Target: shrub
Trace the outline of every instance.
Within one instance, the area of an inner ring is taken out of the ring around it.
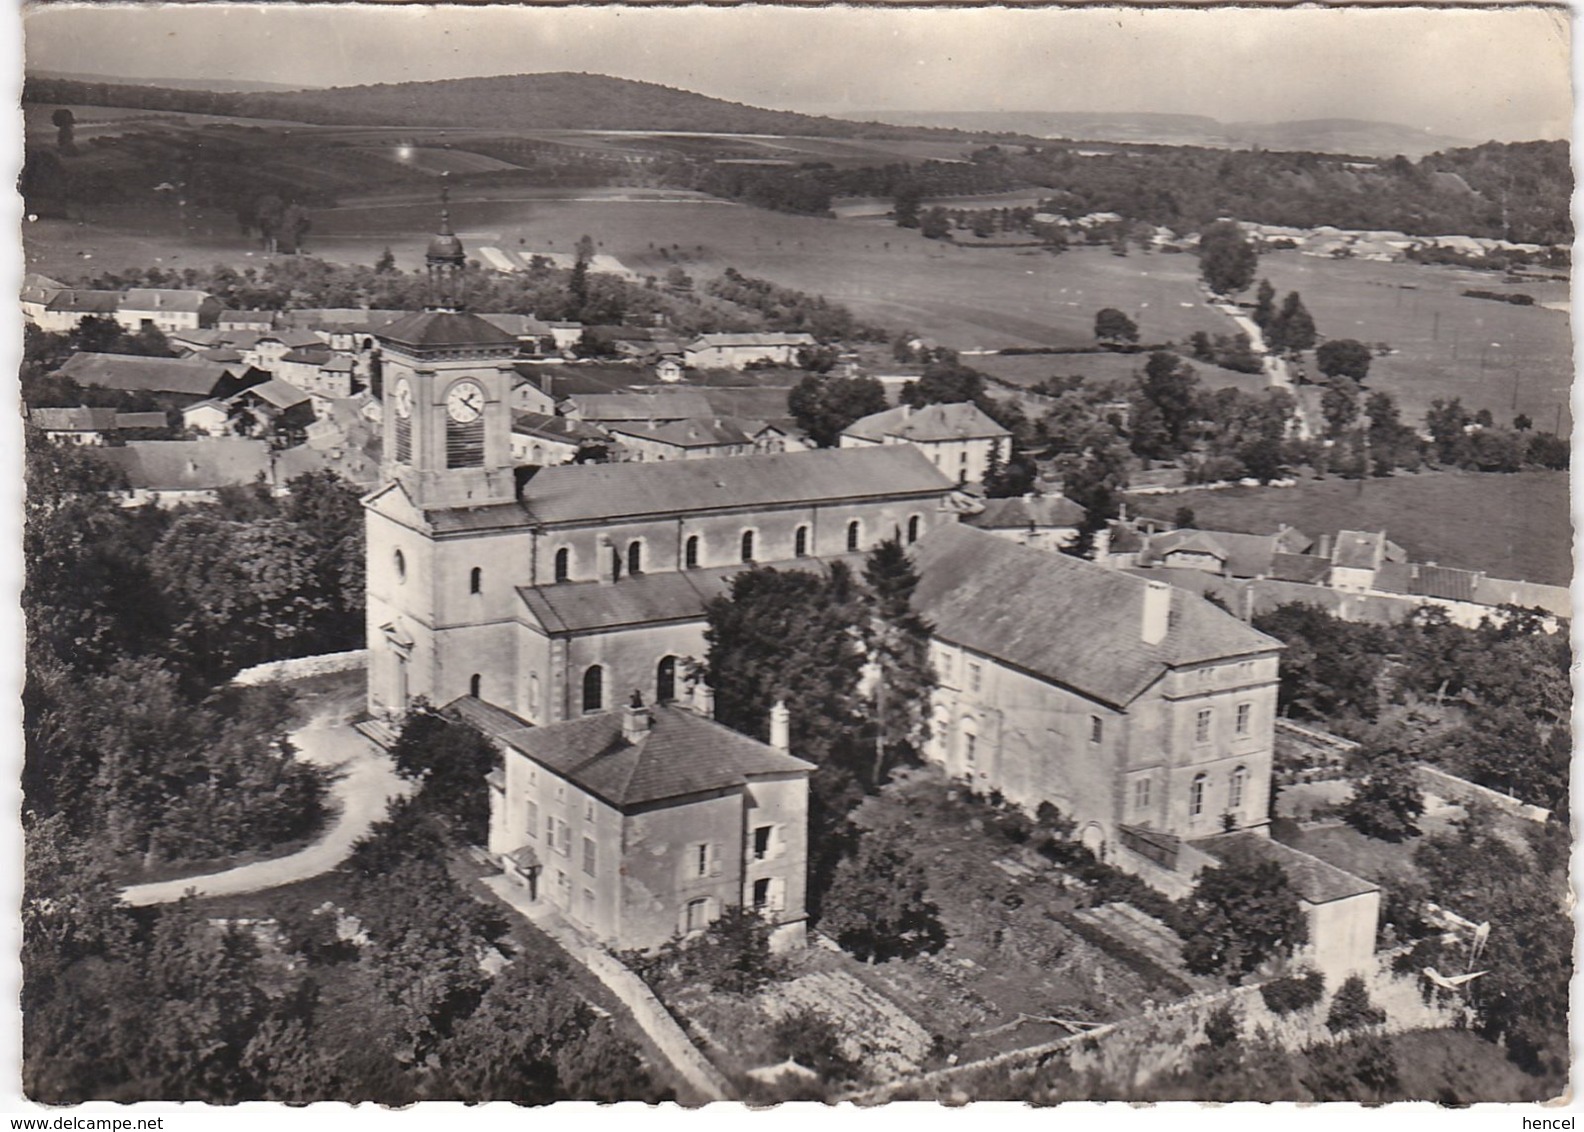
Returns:
[[[1225,1003],[1215,1009],[1207,1018],[1204,1029],[1205,1037],[1212,1047],[1220,1049],[1236,1043],[1241,1033],[1240,1019],[1232,1003]]]
[[[850,1079],[855,1076],[856,1066],[843,1052],[840,1033],[830,1019],[814,1010],[805,1007],[779,1018],[772,1028],[772,1042],[778,1054],[814,1071],[826,1082]]]
[[[1326,1020],[1326,1027],[1334,1034],[1381,1024],[1386,1018],[1385,1011],[1374,1005],[1370,999],[1367,988],[1361,977],[1352,974],[1340,986],[1333,999]]]
[[[1320,1001],[1324,993],[1324,977],[1318,971],[1310,970],[1304,973],[1291,975],[1263,984],[1260,989],[1261,996],[1267,1008],[1277,1015],[1283,1015],[1311,1007]]]

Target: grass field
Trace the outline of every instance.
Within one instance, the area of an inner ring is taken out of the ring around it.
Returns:
[[[1339,479],[1303,480],[1294,488],[1238,488],[1132,499],[1138,512],[1169,519],[1179,507],[1191,507],[1201,528],[1268,534],[1285,521],[1313,536],[1342,529],[1383,530],[1416,561],[1486,571],[1490,576],[1566,586],[1573,575],[1568,473],[1533,471],[1512,474],[1443,472],[1395,475],[1389,478],[1349,481]]]
[[[969,356],[965,362],[980,371],[1013,385],[1031,386],[1053,376],[1081,376],[1093,382],[1125,381],[1142,372],[1148,358],[1147,354],[1096,353],[1092,354],[1028,355],[997,355]],[[1270,387],[1264,375],[1239,373],[1194,361],[1201,385],[1210,389],[1237,388],[1256,395]]]
[[[1539,302],[1566,301],[1567,284],[1542,281],[1505,285],[1499,273],[1445,267],[1327,259],[1286,251],[1263,255],[1258,269],[1282,295],[1298,289],[1323,336],[1389,343],[1397,352],[1373,360],[1367,388],[1391,392],[1402,408],[1404,420],[1418,427],[1432,399],[1458,397],[1471,412],[1485,407],[1503,425],[1520,412],[1529,415],[1539,428],[1564,430],[1571,426],[1568,405],[1573,369],[1569,315],[1563,311],[1463,297],[1463,289],[1529,293]]]

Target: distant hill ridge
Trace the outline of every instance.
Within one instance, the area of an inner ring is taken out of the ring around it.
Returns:
[[[381,84],[283,92],[191,91],[114,83],[96,83],[29,75],[24,88],[24,102],[112,105],[337,125],[596,130],[643,130],[851,137],[898,137],[951,134],[955,130],[870,123],[759,108],[652,83],[584,73],[556,72]]]
[[[1399,154],[1413,158],[1441,150],[1471,144],[1469,140],[1430,132],[1398,123],[1337,118],[1274,122],[1225,122],[1203,115],[1161,113],[1041,111],[872,111],[871,116],[895,124],[950,126],[971,130],[1024,133],[1036,137],[1119,143],[1185,145],[1221,148],[1257,146],[1274,150],[1335,153],[1387,157]]]

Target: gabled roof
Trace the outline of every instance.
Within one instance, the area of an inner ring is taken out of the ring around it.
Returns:
[[[1163,558],[1173,553],[1182,552],[1210,555],[1225,564],[1231,555],[1214,534],[1201,530],[1183,530],[1164,534],[1151,541],[1151,550]]]
[[[263,440],[227,438],[190,441],[133,441],[123,447],[87,449],[92,456],[119,467],[133,489],[166,490],[210,490],[224,486],[250,483],[270,474],[269,446]]]
[[[284,362],[308,364],[318,367],[323,365],[331,359],[332,355],[328,347],[320,343],[316,337],[312,346],[294,347],[282,356],[280,360]]]
[[[120,306],[120,310],[145,311],[173,311],[185,313],[199,313],[206,305],[217,306],[217,302],[206,291],[166,288],[133,288],[126,291]]]
[[[529,384],[557,398],[586,394],[602,394],[624,391],[649,379],[645,371],[630,364],[591,362],[551,365],[529,362],[516,362],[512,369]]]
[[[448,706],[482,732],[618,808],[626,809],[745,786],[757,778],[811,774],[814,765],[679,707],[661,704],[648,709],[649,727],[634,743],[622,738],[625,708],[538,727],[530,726],[469,696]]]
[[[985,500],[983,509],[978,513],[965,517],[963,521],[972,526],[987,530],[1013,529],[1018,530],[1049,528],[1065,529],[1078,527],[1085,520],[1086,512],[1080,505],[1062,495],[1040,495],[1031,498],[1026,496]]]
[[[511,313],[488,313],[480,312],[477,316],[503,332],[518,337],[541,337],[550,335],[552,327],[531,315]]]
[[[517,344],[516,336],[500,329],[476,314],[451,311],[422,311],[405,315],[378,328],[374,334],[382,343],[419,350],[443,350],[449,348],[485,349],[514,354]]]
[[[589,423],[555,415],[527,412],[514,414],[512,431],[516,434],[575,444],[584,441],[596,441],[609,439],[605,431]]]
[[[749,567],[740,564],[710,569],[660,572],[624,578],[616,583],[575,582],[518,588],[518,592],[537,621],[550,633],[577,633],[639,624],[703,620],[707,601],[728,592],[730,577]],[[809,568],[817,568],[818,564],[810,559]]]
[[[946,404],[933,404],[919,408],[903,405],[861,418],[844,430],[843,435],[881,443],[888,437],[923,443],[971,439],[996,439],[1010,437],[1010,433],[970,401]]]
[[[1481,576],[1474,585],[1474,600],[1487,606],[1514,605],[1526,608],[1540,608],[1556,616],[1572,619],[1571,591],[1566,587],[1492,578]]]
[[[1377,891],[1377,885],[1318,858],[1270,838],[1247,831],[1238,831],[1196,840],[1193,845],[1214,857],[1221,858],[1230,850],[1241,849],[1260,859],[1277,863],[1287,875],[1299,897],[1310,904],[1323,904]]]
[[[322,370],[337,372],[355,372],[356,366],[354,359],[344,356],[334,356],[322,362],[319,367]]]
[[[568,393],[566,398],[584,420],[603,422],[643,422],[709,418],[715,415],[708,401],[695,390],[601,393],[588,394]]]
[[[591,464],[545,468],[525,485],[521,502],[541,523],[568,522],[879,497],[945,495],[953,485],[916,447],[898,445],[855,449],[826,449],[806,452],[645,463]]]
[[[1214,531],[1186,528],[1150,535],[1139,564],[1146,565],[1162,560],[1166,555],[1179,551],[1213,555],[1223,562],[1226,573],[1232,576],[1249,578],[1271,576],[1278,556],[1290,557],[1310,544],[1309,538],[1293,528],[1285,528],[1273,534],[1259,535],[1227,531]]]
[[[1421,595],[1456,601],[1473,601],[1479,573],[1473,571],[1425,564],[1414,566],[1415,579],[1413,592]]]
[[[1163,640],[1153,645],[1142,640],[1143,604],[1149,583],[1130,574],[1071,557],[1026,547],[1006,539],[958,524],[935,528],[913,550],[920,578],[913,605],[941,638],[989,656],[1114,707],[1124,708],[1172,667],[1268,653],[1282,645],[1193,594],[1173,587],[1169,595],[1169,625]]]
[[[327,349],[322,340],[310,330],[293,328],[275,329],[258,332],[246,332],[256,335],[249,345],[253,346],[266,341],[277,341],[287,346],[290,351],[306,348]],[[238,344],[242,341],[239,337]]]
[[[255,397],[280,410],[286,410],[309,401],[309,395],[295,385],[279,379],[272,379],[244,389],[237,395]]]
[[[725,445],[751,445],[755,434],[762,428],[762,422],[740,422],[728,419],[716,418],[706,420],[690,419],[661,424],[651,422],[647,424],[610,424],[609,430],[613,436],[648,440],[682,449],[715,447]]]
[[[813,345],[816,341],[810,333],[759,332],[755,333],[724,333],[702,334],[685,347],[692,352],[712,348],[757,347],[775,347]]]
[[[141,412],[115,412],[115,428],[119,430],[142,429],[158,429],[167,427],[168,421],[165,413],[157,411],[145,411]]]
[[[103,353],[80,352],[66,361],[57,372],[84,386],[93,385],[130,391],[169,392],[200,396],[208,396],[227,371],[227,366],[195,358],[177,359]]]
[[[217,319],[222,322],[228,322],[239,325],[260,326],[267,328],[272,327],[275,316],[273,312],[248,310],[223,309],[218,312]]]
[[[118,292],[76,289],[60,290],[48,298],[44,308],[48,311],[78,313],[86,315],[104,315],[113,314],[120,308],[121,296]]]
[[[1318,585],[1323,583],[1331,568],[1330,558],[1316,555],[1278,553],[1272,555],[1269,577],[1284,581]],[[1379,589],[1381,576],[1377,574],[1376,584]]]
[[[1343,530],[1338,532],[1332,555],[1333,564],[1339,567],[1366,570],[1377,569],[1385,559],[1385,537],[1383,533]]]
[[[112,408],[77,407],[43,407],[30,409],[28,415],[30,423],[43,430],[54,432],[104,432],[116,428],[116,411]],[[163,414],[157,414],[160,418],[160,425],[164,424]]]

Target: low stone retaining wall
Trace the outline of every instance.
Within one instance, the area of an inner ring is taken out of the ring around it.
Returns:
[[[1427,764],[1418,764],[1414,770],[1422,789],[1446,800],[1459,803],[1478,802],[1490,805],[1502,812],[1542,824],[1552,816],[1550,810],[1524,802],[1520,799],[1463,779]]]
[[[231,680],[235,685],[254,686],[285,682],[316,676],[362,669],[367,666],[368,654],[366,648],[344,652],[267,662],[241,671]]]

